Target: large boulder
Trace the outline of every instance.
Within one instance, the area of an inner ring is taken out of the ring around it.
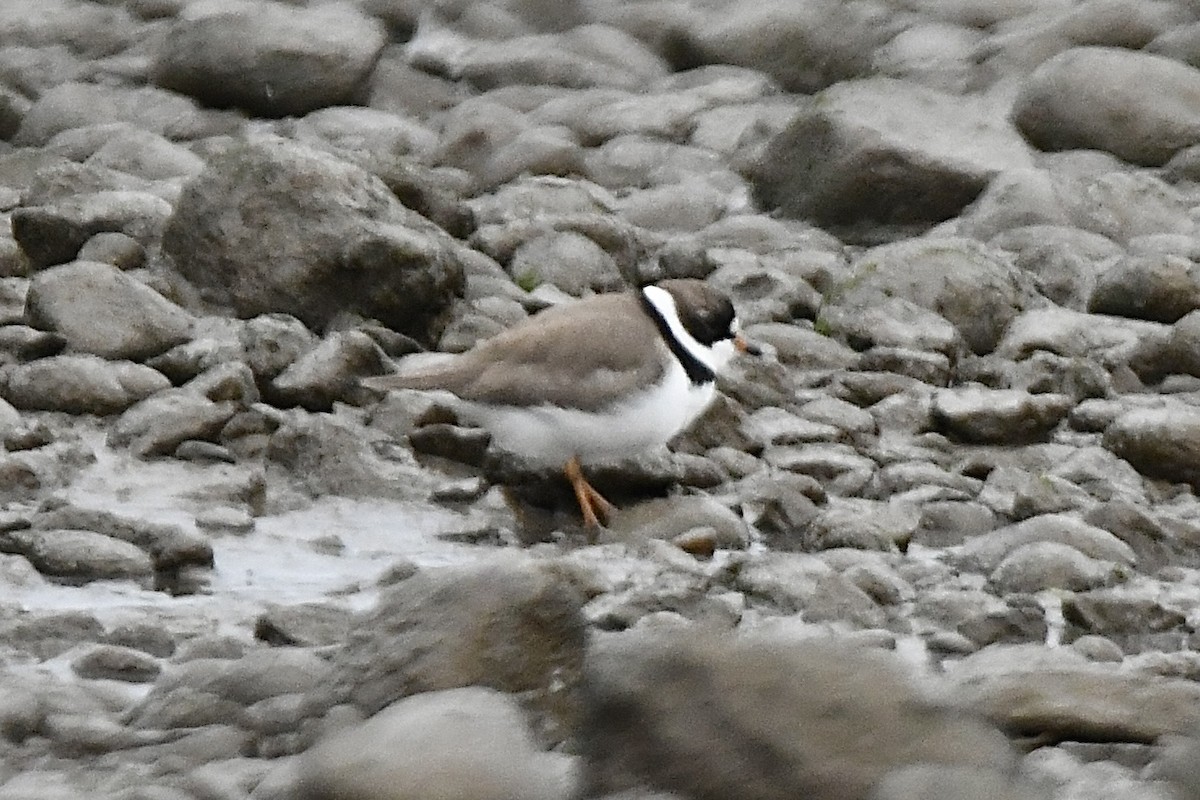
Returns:
[[[1108,151],[1129,162],[1147,166],[1161,166],[1181,149],[1200,142],[1200,70],[1166,57],[1117,48],[1085,47],[1068,50],[1043,63],[1031,76],[1015,102],[1012,119],[1028,139],[1042,150],[1093,149]]]
[[[1005,771],[1013,757],[1001,733],[977,720],[932,706],[905,679],[896,663],[878,651],[817,640],[800,643],[767,639],[721,639],[658,634],[625,634],[601,642],[589,656],[584,693],[586,712],[581,737],[588,796],[620,791],[642,784],[696,800],[736,797],[749,799],[864,800],[888,773],[917,763]]]
[[[183,18],[174,23],[159,47],[151,72],[156,85],[192,96],[204,104],[217,107],[238,106],[257,116],[299,115],[321,107],[350,103],[363,88],[386,39],[383,25],[347,4],[322,5],[309,9],[272,2],[254,2],[194,18]]]
[[[790,125],[770,143],[752,172],[757,197],[767,206],[777,207],[785,216],[844,226],[866,221],[927,225],[955,216],[981,193],[991,179],[1005,169],[1032,167],[1031,151],[1012,127],[984,103],[896,79],[876,78],[840,83],[824,91],[803,106]]]
[[[456,243],[436,225],[405,207],[380,180],[358,167],[312,149],[282,140],[269,139],[233,146],[213,158],[205,171],[186,186],[164,232],[163,249],[180,272],[216,301],[228,304],[243,318],[273,312],[291,313],[313,328],[323,328],[338,312],[352,311],[428,341],[435,336],[450,301],[463,290],[464,277]]]
[[[570,716],[571,697],[583,664],[585,631],[582,609],[584,597],[567,570],[555,564],[516,557],[483,564],[422,570],[385,592],[378,605],[354,626],[335,661],[340,689],[359,709],[371,715],[396,700],[416,693],[476,685],[528,696],[539,710],[564,723]]]

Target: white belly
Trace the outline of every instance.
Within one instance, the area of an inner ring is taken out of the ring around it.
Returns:
[[[560,466],[575,455],[585,462],[606,461],[634,455],[653,447],[662,445],[693,422],[714,399],[714,384],[692,385],[678,362],[672,361],[664,380],[641,394],[598,414],[551,406],[523,407],[506,406],[494,407],[465,403],[460,407],[464,418],[489,430],[496,446],[542,464]]]

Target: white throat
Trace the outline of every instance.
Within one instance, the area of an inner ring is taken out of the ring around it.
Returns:
[[[651,285],[642,289],[643,294],[664,320],[670,333],[688,353],[715,373],[719,375],[736,354],[736,349],[731,339],[720,340],[710,347],[700,343],[688,332],[681,322],[675,301],[671,294],[660,287]],[[737,325],[736,319],[733,326],[736,333]]]

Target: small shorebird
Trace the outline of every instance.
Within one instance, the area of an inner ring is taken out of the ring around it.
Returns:
[[[542,465],[563,466],[589,530],[598,526],[616,510],[584,477],[581,463],[629,455],[664,443],[691,424],[715,398],[715,378],[738,351],[754,354],[760,352],[742,336],[732,303],[725,295],[696,279],[672,279],[622,293],[604,294],[545,310],[445,362],[408,372],[363,379],[364,386],[380,390],[396,389],[445,390],[457,396],[462,419],[489,430],[496,446]]]

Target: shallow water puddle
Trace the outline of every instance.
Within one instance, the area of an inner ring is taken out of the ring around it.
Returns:
[[[357,609],[373,603],[377,578],[401,559],[423,566],[465,563],[484,556],[478,548],[441,540],[439,534],[462,528],[471,519],[462,513],[433,504],[368,498],[322,497],[299,509],[256,517],[254,530],[243,535],[228,533],[204,534],[213,544],[215,567],[200,594],[177,597],[139,587],[127,581],[98,581],[84,586],[32,585],[9,596],[29,610],[89,610],[102,618],[120,619],[120,611],[154,607],[156,615],[243,620],[270,604],[288,604],[335,599]],[[172,459],[142,460],[106,447],[101,432],[88,432],[83,438],[95,452],[96,462],[85,469],[61,495],[67,502],[80,507],[107,511],[124,518],[176,525],[195,532],[197,515],[215,506],[245,507],[238,497],[251,480],[251,470],[240,465],[191,463]]]

